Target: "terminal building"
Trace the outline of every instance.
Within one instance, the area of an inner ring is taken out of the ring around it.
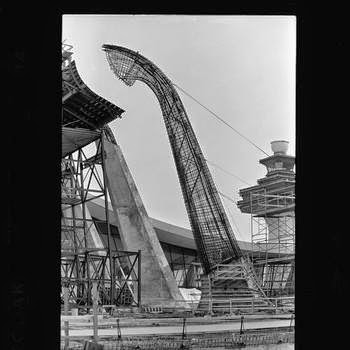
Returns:
[[[154,218],[149,218],[152,224],[170,267],[173,272],[179,287],[184,288],[200,288],[199,276],[202,272],[193,235],[191,230],[158,220]],[[100,199],[96,199],[87,203],[90,214],[96,225],[98,232],[105,247],[107,247],[107,228],[104,221],[105,213],[105,206],[104,201]],[[109,216],[111,231],[111,235],[113,239],[112,245],[115,250],[122,250],[122,244],[113,210],[109,208]],[[259,247],[247,241],[237,241],[244,255],[257,256],[261,253]],[[278,252],[270,251],[269,256],[274,257],[278,257]],[[196,270],[196,274],[192,273]]]

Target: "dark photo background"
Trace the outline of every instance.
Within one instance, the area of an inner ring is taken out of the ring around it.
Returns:
[[[0,284],[5,292],[1,309],[7,311],[3,317],[4,349],[59,349],[60,322],[59,294],[60,220],[60,166],[61,48],[61,14],[69,13],[163,13],[158,9],[147,8],[129,9],[77,9],[46,7],[30,3],[26,6],[0,7],[2,46],[2,80],[4,106],[1,114],[3,143],[2,172],[6,180],[1,183],[6,190],[6,226],[2,233],[2,266],[7,271]],[[341,16],[342,10],[326,7],[323,17],[317,8],[305,9],[294,2],[252,5],[245,2],[235,8],[166,9],[167,13],[264,14],[297,15],[297,190],[297,212],[296,333],[296,349],[341,349],[341,342],[346,341],[345,322],[340,318],[345,306],[347,269],[345,236],[348,232],[346,206],[341,200],[347,185],[347,112],[346,105],[347,101],[345,44],[346,22]]]

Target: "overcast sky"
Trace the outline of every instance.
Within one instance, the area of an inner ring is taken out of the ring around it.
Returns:
[[[190,228],[159,104],[153,92],[141,82],[136,82],[134,86],[128,87],[114,76],[109,67],[104,53],[100,47],[104,44],[119,45],[137,51],[158,66],[169,78],[271,155],[270,141],[285,140],[290,141],[289,154],[295,155],[295,67],[296,45],[296,18],[291,16],[156,16],[64,15],[62,39],[72,46],[78,71],[85,83],[96,93],[125,110],[123,119],[114,121],[110,125],[123,152],[149,215],[176,225]],[[257,179],[265,176],[267,170],[257,162],[267,156],[218,121],[209,112],[178,90],[205,157],[253,186]],[[234,203],[223,198],[223,203],[238,239],[250,240],[250,218],[248,214],[241,214]],[[236,201],[239,199],[238,190],[248,185],[216,168],[209,166],[218,190]]]

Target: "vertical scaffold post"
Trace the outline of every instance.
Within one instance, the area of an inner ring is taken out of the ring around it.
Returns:
[[[181,349],[185,349],[185,346],[184,341],[186,337],[186,318],[183,318],[183,322],[182,335],[182,342],[180,348]]]
[[[291,316],[290,325],[290,331],[292,331],[292,328],[294,319],[294,315],[292,312]]]
[[[278,298],[275,298],[275,314],[277,314],[278,310]]]
[[[117,339],[120,340],[121,340],[122,336],[121,337],[121,332],[119,319],[117,319]]]
[[[244,332],[244,317],[242,314],[241,319],[240,330],[240,334],[243,334]]]
[[[110,305],[114,304],[114,289],[115,285],[114,276],[115,271],[114,270],[114,265],[112,259],[111,237],[111,233],[109,216],[107,185],[107,177],[105,171],[106,168],[105,165],[104,137],[106,132],[104,127],[101,133],[100,144],[100,150],[101,154],[102,166],[104,189],[105,204],[106,222],[107,226],[108,244],[108,251],[110,266]]]
[[[183,318],[183,324],[182,335],[182,339],[185,339],[186,335],[186,327],[185,329],[186,325],[186,318]]]
[[[82,221],[84,237],[84,242],[85,248],[88,248],[87,234],[86,215],[86,204],[85,202],[86,198],[84,186],[84,177],[83,170],[84,168],[82,158],[82,151],[83,150],[79,149],[78,154],[77,171],[79,171],[80,175],[80,196],[82,203],[81,202],[82,210]]]
[[[209,302],[208,304],[209,310],[208,310],[210,315],[214,314],[213,313],[212,296],[212,290],[211,275],[209,272],[208,277],[209,293]]]
[[[66,315],[67,317],[69,310],[69,288],[66,286],[63,287],[64,301],[64,315]],[[65,340],[65,342],[64,349],[67,350],[69,349],[69,323],[68,321],[64,321]]]
[[[138,250],[138,271],[137,275],[138,279],[138,296],[137,294],[138,300],[138,307],[140,312],[141,310],[141,276],[141,250]]]
[[[97,281],[93,281],[92,284],[92,291],[93,311],[93,337],[95,342],[97,343],[98,341],[98,298]]]
[[[66,286],[63,287],[64,301],[64,314],[67,315],[68,315],[69,309],[69,288]]]

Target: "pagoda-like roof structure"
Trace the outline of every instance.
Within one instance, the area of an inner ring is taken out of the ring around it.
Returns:
[[[75,62],[70,60],[71,55],[67,55],[65,50],[62,55],[63,59],[66,57],[68,58],[62,63],[62,127],[76,128],[80,128],[92,130],[96,130],[101,128],[116,118],[120,118],[124,110],[98,95],[88,88],[79,75]]]
[[[117,118],[120,118],[124,110],[93,92],[83,81],[78,72],[75,62],[72,58],[71,46],[63,44],[62,49],[62,142],[62,157],[74,152],[77,149],[95,140],[99,137],[101,128]]]

